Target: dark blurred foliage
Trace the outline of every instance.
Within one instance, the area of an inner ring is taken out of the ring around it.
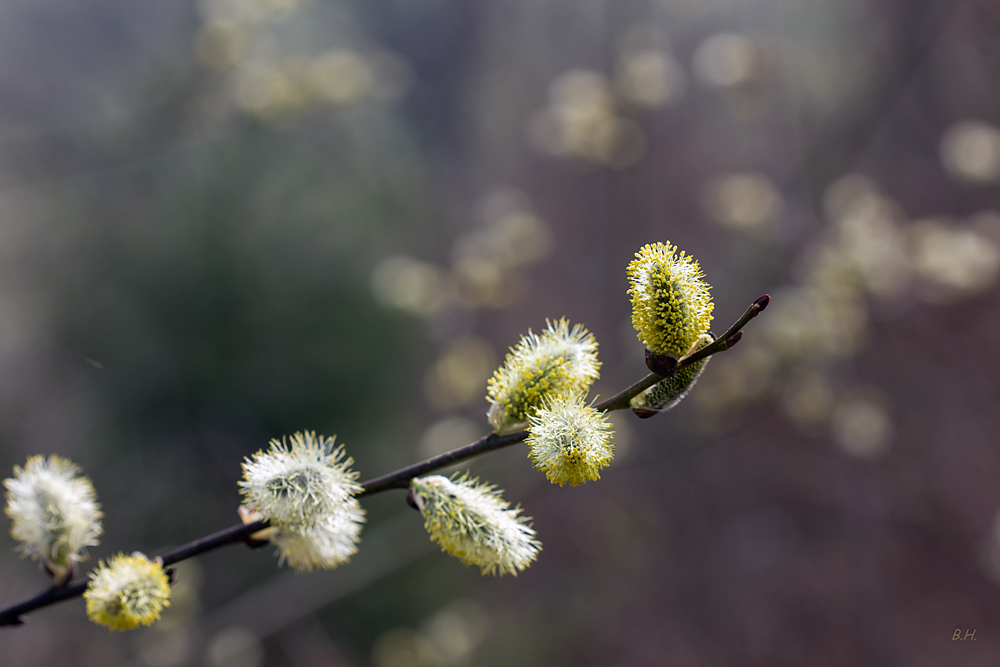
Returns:
[[[173,605],[154,627],[116,635],[87,622],[79,600],[34,613],[27,626],[0,632],[0,665],[289,665],[995,665],[1000,659],[1000,458],[997,445],[1000,307],[1000,8],[994,0],[849,0],[449,1],[205,0],[199,3],[15,0],[0,5],[0,461],[4,475],[35,452],[67,455],[92,478],[106,514],[105,534],[87,564],[122,550],[156,552],[237,522],[239,462],[277,437],[306,429],[339,436],[365,480],[484,434],[486,379],[521,333],[560,316],[586,324],[600,341],[604,375],[595,390],[606,397],[644,374],[643,352],[629,323],[625,266],[641,244],[668,240],[697,257],[714,289],[719,332],[765,291],[774,299],[737,348],[713,360],[690,398],[672,413],[645,420],[618,413],[619,456],[600,481],[575,488],[550,487],[518,448],[484,456],[470,466],[532,515],[544,549],[538,562],[517,578],[488,579],[436,550],[398,492],[371,498],[360,554],[337,571],[299,575],[278,568],[270,552],[231,547],[181,565]],[[6,531],[0,541],[0,602],[25,598],[47,585],[34,563],[18,559]]]

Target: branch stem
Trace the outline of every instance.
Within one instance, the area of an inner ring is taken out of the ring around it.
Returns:
[[[508,434],[489,434],[472,443],[362,483],[363,490],[356,497],[372,495],[393,489],[406,489],[412,479],[478,456],[522,442],[527,438],[527,430]],[[266,520],[245,524],[238,524],[172,549],[158,555],[165,567],[230,544],[248,541],[249,536],[269,526]],[[0,627],[21,625],[26,621],[21,615],[83,594],[89,582],[85,579],[65,586],[54,586],[33,597],[0,610]],[[711,344],[680,360],[671,374],[693,363],[730,348],[738,339],[734,339],[745,325],[767,306],[770,296],[764,295],[756,300],[736,323]],[[628,408],[633,397],[667,377],[651,373],[616,395],[595,405],[595,409],[604,412]]]

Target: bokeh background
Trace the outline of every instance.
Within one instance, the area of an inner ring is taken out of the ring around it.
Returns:
[[[239,463],[273,438],[306,429],[339,437],[365,480],[485,434],[485,381],[520,334],[563,315],[595,332],[604,366],[596,392],[606,397],[643,375],[643,351],[629,323],[625,266],[642,243],[670,240],[698,258],[715,290],[717,334],[766,291],[773,301],[735,349],[714,359],[688,401],[648,421],[617,412],[618,456],[601,480],[574,489],[550,486],[518,447],[484,456],[470,466],[531,514],[544,547],[539,561],[517,578],[485,578],[437,550],[399,492],[370,498],[362,551],[338,571],[298,575],[277,567],[273,553],[234,546],[181,565],[172,606],[154,627],[116,635],[87,622],[79,599],[31,615],[28,626],[0,631],[2,665],[268,666],[677,665],[994,665],[1000,663],[1000,383],[1000,6],[993,0],[250,0],[8,0],[0,4],[0,461],[2,476],[36,452],[67,455],[93,479],[106,514],[104,535],[89,563],[122,550],[159,551],[237,522]],[[0,602],[25,598],[47,585],[36,564],[18,558],[5,528],[0,539]]]

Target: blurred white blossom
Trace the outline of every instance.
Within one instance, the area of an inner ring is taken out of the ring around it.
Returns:
[[[21,543],[19,548],[24,554],[44,562],[59,584],[70,574],[75,563],[86,558],[84,548],[98,544],[97,538],[102,532],[102,513],[96,500],[96,494],[89,479],[79,474],[80,469],[68,459],[53,455],[47,458],[40,456],[31,457],[23,467],[14,466],[14,477],[3,480],[6,488],[6,515],[12,519],[11,535]]]
[[[243,463],[244,477],[240,484],[245,504],[249,511],[268,521],[272,529],[265,536],[279,547],[282,559],[298,570],[309,570],[315,567],[332,568],[347,561],[355,553],[365,513],[354,496],[361,490],[355,471],[349,470],[354,461],[345,455],[343,446],[334,446],[333,438],[317,437],[314,432],[294,434],[289,440],[272,440],[267,451],[258,452]]]

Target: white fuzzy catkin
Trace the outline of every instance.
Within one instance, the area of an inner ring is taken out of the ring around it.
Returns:
[[[316,568],[331,569],[345,563],[357,552],[360,533],[365,519],[363,510],[355,499],[351,498],[342,510],[336,512],[324,522],[308,528],[279,528],[269,539],[279,548],[281,562],[286,562],[297,571],[306,572]]]
[[[345,455],[342,446],[334,446],[333,438],[318,437],[312,432],[294,434],[289,440],[272,440],[267,452],[259,452],[244,462],[244,480],[240,482],[246,508],[251,512],[268,521],[273,529],[266,537],[279,547],[281,562],[287,562],[297,570],[306,571],[316,568],[332,568],[345,562],[355,553],[365,515],[355,496],[361,489],[355,471],[350,470],[353,460]]]
[[[14,466],[14,477],[3,480],[6,488],[6,515],[12,519],[11,536],[20,542],[20,550],[26,555],[44,562],[58,581],[68,575],[75,563],[86,558],[85,547],[96,545],[102,531],[100,506],[96,501],[96,494],[90,480],[79,474],[79,468],[67,459],[53,455],[47,458],[40,456],[32,456],[23,467]]]

